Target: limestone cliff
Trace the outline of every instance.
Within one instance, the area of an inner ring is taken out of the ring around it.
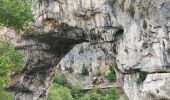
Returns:
[[[18,78],[18,81],[14,80],[9,88],[14,93],[14,100],[44,100],[46,97],[49,84],[52,80],[55,74],[56,65],[61,61],[67,60],[66,58],[62,59],[76,44],[80,44],[84,42],[95,45],[98,45],[100,54],[104,59],[106,57],[109,64],[116,62],[117,64],[117,79],[122,83],[122,87],[130,100],[169,100],[170,98],[169,86],[170,76],[170,34],[170,0],[33,0],[33,10],[35,17],[34,27],[36,27],[36,31],[31,34],[25,34],[22,38],[18,36],[10,39],[16,44],[16,48],[25,54],[25,59],[26,63],[22,74],[14,76]],[[75,55],[73,51],[70,55]],[[89,59],[86,59],[87,63],[89,63]],[[95,59],[91,58],[95,61]]]

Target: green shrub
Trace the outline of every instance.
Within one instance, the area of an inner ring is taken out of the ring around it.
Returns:
[[[144,44],[143,42],[142,46],[144,49],[148,48],[148,41],[144,41]]]
[[[94,88],[91,90],[87,91],[83,91],[83,86],[80,84],[78,84],[74,86],[70,89],[68,88],[54,83],[51,87],[50,87],[48,96],[48,100],[118,100],[119,97],[118,90],[117,88],[110,88],[106,90],[103,90],[98,88]]]
[[[79,54],[84,53],[84,49],[82,45],[80,48]]]
[[[64,74],[57,74],[53,81],[56,85],[57,84],[64,86],[68,86],[68,82]]]
[[[0,3],[1,1],[0,6],[0,26],[14,27],[14,28],[18,29],[22,29],[26,26],[27,26],[30,21],[32,21],[33,17],[33,15],[31,9],[31,4],[30,0],[1,0]]]
[[[116,80],[116,74],[113,67],[115,66],[110,66],[110,73],[107,75],[107,79],[111,82],[117,81]]]
[[[6,92],[5,92],[3,88],[8,85],[8,84],[10,80],[10,78],[7,74],[10,72],[18,71],[21,70],[22,60],[22,56],[19,52],[18,53],[15,49],[10,43],[4,42],[2,42],[4,43],[0,42],[0,96],[2,100],[12,100],[10,93]]]
[[[119,96],[118,92],[116,88],[110,88],[110,90],[109,88],[107,92],[104,100],[118,100]]]
[[[68,71],[70,72],[68,73],[73,73],[74,71],[73,67],[69,67]]]
[[[84,64],[81,72],[81,74],[87,76],[85,75],[89,75],[89,72],[87,66],[86,68]]]
[[[140,72],[139,75],[139,82],[143,82],[146,78],[149,73],[147,72]]]
[[[129,13],[133,18],[135,14],[135,7],[134,9],[133,5],[128,8],[130,9],[127,9],[127,13],[128,11]]]
[[[170,55],[170,49],[169,47],[167,51],[168,55]]]
[[[112,82],[116,81],[116,77],[115,73],[112,72],[108,74],[107,79],[111,82]]]
[[[69,88],[56,84],[54,84],[50,87],[48,95],[48,100],[74,100],[71,94],[71,92]]]
[[[12,95],[9,93],[4,91],[0,91],[0,94],[1,100],[12,100]]]
[[[91,100],[91,98],[89,94],[85,94],[80,100]]]
[[[7,64],[11,66],[10,69],[10,70],[14,71],[12,70],[20,70],[20,68],[22,64],[23,60],[22,61],[23,56],[19,52],[15,50],[15,47],[11,45],[11,44],[7,42],[3,42],[3,44],[1,41],[0,46],[0,51],[1,61],[3,58],[3,62],[5,60]],[[9,69],[9,66],[8,67]]]
[[[20,71],[21,69],[22,64],[23,60],[22,59],[22,55],[18,52],[17,52],[13,46],[9,43],[6,42],[2,43],[1,41],[0,46],[0,78],[1,76],[0,81],[4,81],[4,78],[6,81],[6,78],[10,78],[9,77],[5,75],[12,71]],[[2,87],[2,84],[1,85]]]
[[[97,69],[97,76],[102,76],[102,73],[99,66]]]
[[[83,86],[80,84],[76,84],[78,85],[73,86],[71,90],[71,92],[72,96],[76,99],[80,99],[78,98],[82,97],[83,93]]]

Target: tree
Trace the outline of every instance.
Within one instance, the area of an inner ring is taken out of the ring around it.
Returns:
[[[27,26],[29,22],[33,20],[33,15],[32,13],[30,3],[31,5],[30,0],[0,0],[0,26],[2,27],[6,26],[8,27],[12,27],[16,29],[22,29]]]

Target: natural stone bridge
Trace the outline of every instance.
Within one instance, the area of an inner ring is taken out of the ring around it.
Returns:
[[[95,44],[101,44],[101,48],[109,58],[115,58],[117,75],[118,79],[123,80],[123,88],[125,92],[130,100],[145,100],[170,99],[169,86],[170,79],[169,75],[170,57],[167,50],[170,48],[169,42],[170,32],[170,1],[168,0],[33,0],[33,8],[35,20],[34,25],[36,31],[31,34],[27,34],[23,37],[13,35],[9,35],[11,41],[15,44],[17,49],[21,51],[25,56],[25,62],[23,71],[20,74],[14,75],[10,86],[8,89],[12,91],[14,100],[45,100],[47,95],[47,90],[55,75],[55,67],[60,60],[77,44],[84,42],[89,42]],[[141,82],[142,72],[153,73],[146,76]],[[158,73],[160,72],[166,72],[164,73]]]

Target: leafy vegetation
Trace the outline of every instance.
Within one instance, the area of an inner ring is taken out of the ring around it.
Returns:
[[[53,84],[50,88],[50,90],[48,94],[48,100],[74,100],[71,94],[71,90],[68,88],[61,85],[55,84]]]
[[[18,53],[15,49],[10,43],[6,42],[1,42],[0,45],[0,94],[1,100],[3,97],[3,100],[12,100],[11,97],[11,95],[3,90],[3,88],[7,85],[10,80],[10,78],[7,74],[10,72],[18,71],[22,68],[20,68],[22,64],[22,56],[19,52]]]
[[[73,73],[74,71],[73,67],[69,67],[68,71],[70,72],[68,73]]]
[[[149,73],[147,72],[140,72],[139,75],[139,82],[143,82],[146,78]]]
[[[53,81],[54,83],[60,85],[64,86],[68,86],[68,82],[64,74],[57,74]]]
[[[83,96],[83,85],[79,84],[76,85],[71,88],[71,93],[73,97],[73,98],[78,99]]]
[[[88,69],[84,64],[81,72],[81,74],[86,76],[90,74],[89,73]]]
[[[33,15],[32,13],[30,3],[31,5],[30,1],[31,2],[30,0],[0,0],[1,4],[0,2],[0,26],[3,27],[3,26],[12,27],[16,29],[21,29],[25,28],[28,24],[29,22],[33,20]]]
[[[143,42],[142,46],[144,49],[148,48],[148,41],[144,41],[144,44]]]
[[[110,66],[110,72],[107,77],[107,79],[111,82],[116,81],[116,74],[114,70],[114,66]]]
[[[111,88],[106,90],[96,89],[95,88],[89,91],[83,91],[81,85],[77,85],[71,89],[70,89],[67,87],[62,86],[57,84],[53,84],[50,88],[50,90],[48,96],[48,100],[118,100],[119,96],[118,92],[116,88]]]
[[[97,67],[97,76],[102,76],[102,73],[100,67]]]
[[[167,51],[168,55],[170,55],[170,49],[169,47]]]
[[[92,88],[92,90],[85,91],[83,90],[83,86],[82,84],[78,84],[73,86],[64,84],[67,82],[68,82],[66,78],[61,74],[57,74],[57,75],[53,82],[54,82],[52,86],[50,87],[48,96],[48,100],[118,100],[119,96],[118,92],[119,92],[117,88],[103,89],[105,90],[100,89],[96,87]]]

